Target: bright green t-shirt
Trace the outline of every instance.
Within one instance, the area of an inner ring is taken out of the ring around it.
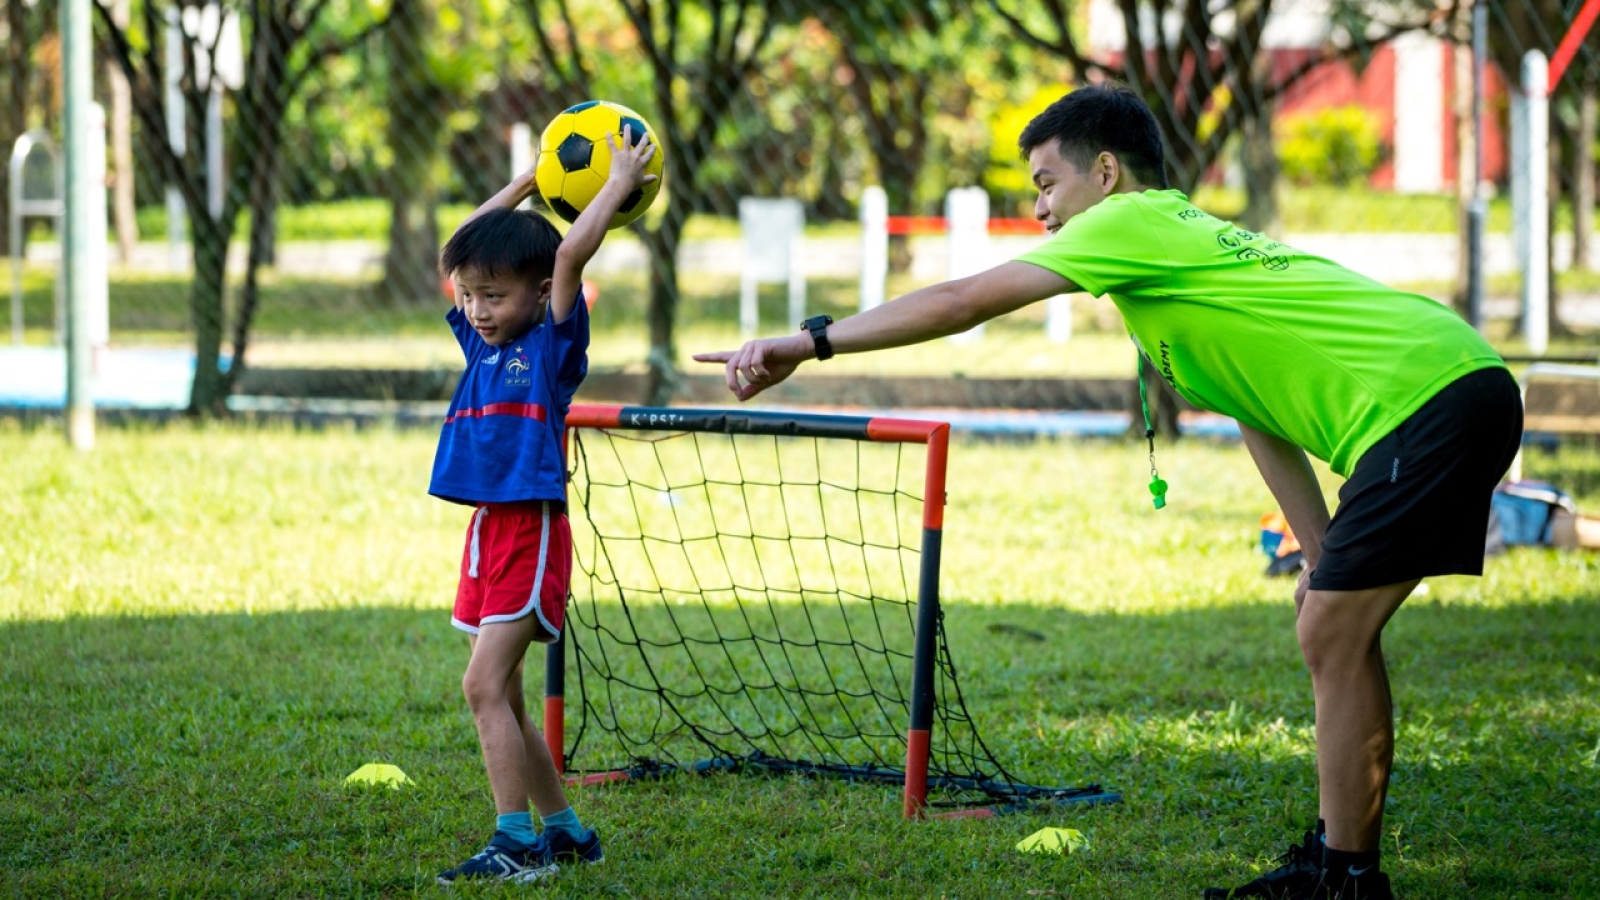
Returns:
[[[1327,461],[1335,472],[1348,477],[1361,455],[1446,385],[1475,370],[1505,365],[1488,343],[1453,311],[1433,299],[1389,288],[1336,263],[1248,231],[1199,210],[1178,190],[1115,194],[1068,221],[1049,241],[1016,258],[1058,273],[1094,295],[1108,295],[1118,307],[1138,345],[1177,392],[1196,406],[1230,416],[1246,425],[1280,437]]]

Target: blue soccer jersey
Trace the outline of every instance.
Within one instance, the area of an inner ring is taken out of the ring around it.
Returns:
[[[565,419],[574,393],[586,375],[589,322],[587,306],[581,294],[567,319],[557,324],[547,319],[513,342],[497,346],[487,344],[471,326],[462,310],[452,308],[445,316],[466,356],[466,367],[455,390],[439,439],[429,491],[433,496],[467,505],[566,499],[563,443]]]

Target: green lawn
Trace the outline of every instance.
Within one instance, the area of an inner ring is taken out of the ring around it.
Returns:
[[[222,426],[102,428],[94,454],[71,454],[57,433],[0,422],[0,454],[9,469],[0,504],[0,862],[8,896],[446,896],[431,876],[485,840],[493,812],[459,682],[466,644],[447,623],[465,512],[423,495],[435,436],[427,431],[300,431]],[[1314,817],[1310,694],[1294,642],[1288,582],[1262,579],[1256,527],[1271,502],[1239,447],[1193,440],[1161,451],[1172,506],[1149,510],[1143,448],[1116,442],[956,442],[952,449],[943,563],[946,629],[966,700],[995,755],[1023,775],[1053,784],[1098,781],[1125,794],[1122,805],[979,820],[903,822],[895,790],[784,778],[690,777],[574,791],[576,809],[607,838],[604,866],[563,873],[548,893],[570,897],[1190,897],[1198,887],[1248,877]],[[1600,897],[1600,730],[1600,658],[1595,641],[1600,556],[1522,550],[1490,560],[1484,579],[1436,578],[1396,616],[1385,639],[1399,713],[1399,746],[1383,851],[1400,893],[1412,898]],[[1591,510],[1600,508],[1600,452],[1531,455],[1529,476],[1555,478]],[[1069,856],[1022,856],[1012,845],[1047,824],[1084,831],[1091,848]],[[343,776],[372,760],[399,764],[417,783],[401,791],[345,789]],[[467,895],[526,896],[491,887]]]

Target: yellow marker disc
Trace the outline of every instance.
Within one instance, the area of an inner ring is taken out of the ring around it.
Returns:
[[[346,784],[387,785],[397,790],[401,785],[413,783],[399,767],[388,764],[370,763],[362,766],[346,777]]]
[[[1017,844],[1017,850],[1027,853],[1072,853],[1087,847],[1087,838],[1077,829],[1046,827],[1025,838]]]

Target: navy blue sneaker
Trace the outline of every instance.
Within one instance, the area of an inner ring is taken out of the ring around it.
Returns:
[[[574,840],[565,830],[547,829],[542,836],[546,842],[548,849],[548,858],[554,863],[566,862],[571,863],[600,863],[604,857],[598,835],[592,829],[585,832],[581,838]]]
[[[550,876],[556,871],[547,846],[541,838],[532,846],[523,845],[503,832],[497,830],[486,848],[458,866],[439,874],[436,879],[440,885],[450,885],[459,880],[484,879],[518,881],[534,881]]]

